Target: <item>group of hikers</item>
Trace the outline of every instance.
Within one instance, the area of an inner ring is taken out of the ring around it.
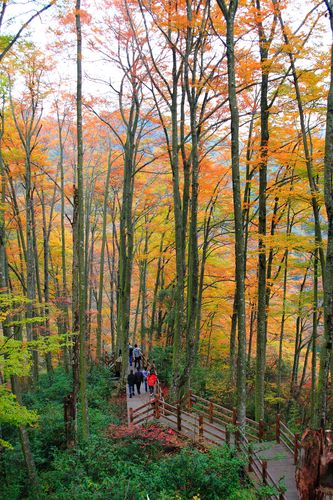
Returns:
[[[132,398],[135,394],[134,389],[136,385],[137,393],[139,396],[140,394],[141,385],[144,384],[145,392],[149,392],[151,396],[154,396],[155,388],[157,381],[156,367],[154,361],[150,362],[148,359],[146,366],[141,369],[142,362],[143,358],[140,348],[135,343],[134,348],[130,343],[128,346],[128,354],[129,358],[130,372],[128,375],[127,380],[129,391],[129,397]],[[133,364],[134,359],[134,368],[136,371],[134,372],[132,368]]]

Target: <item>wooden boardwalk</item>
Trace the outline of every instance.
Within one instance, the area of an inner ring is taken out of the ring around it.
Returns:
[[[268,442],[256,443],[254,447],[259,457],[263,460],[267,460],[268,464],[268,470],[277,484],[282,479],[287,489],[286,493],[284,495],[287,500],[294,500],[298,499],[295,477],[295,467],[292,454],[282,444],[274,442]]]
[[[194,405],[190,411],[184,411],[157,398],[157,404],[149,394],[144,391],[144,384],[141,384],[141,394],[130,398],[127,392],[128,423],[143,424],[157,417],[161,423],[179,432],[189,438],[210,445],[222,445],[227,442],[232,446],[237,446],[240,451],[247,455],[247,437],[245,442],[241,440],[241,445],[235,434],[229,433],[219,414],[205,414]],[[278,484],[280,479],[286,487],[286,491],[280,498],[287,500],[297,500],[298,496],[296,487],[294,458],[292,453],[282,444],[274,442],[260,442],[253,440],[252,444],[253,448],[252,467],[253,472],[249,471],[249,476],[254,479],[261,478],[261,474],[267,474],[267,484]],[[267,463],[267,472],[260,469]],[[231,414],[231,410],[223,409]],[[156,403],[159,407],[156,412]],[[230,417],[224,416],[230,421]],[[252,433],[256,431],[250,429]]]

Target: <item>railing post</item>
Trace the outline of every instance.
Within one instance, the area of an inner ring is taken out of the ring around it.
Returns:
[[[268,461],[264,460],[262,462],[262,481],[265,486],[267,483],[267,462]]]
[[[230,445],[230,431],[228,430],[226,430],[226,444],[229,445]]]
[[[263,441],[265,428],[265,425],[263,420],[259,420],[259,440],[260,442]]]
[[[133,417],[133,408],[129,408],[129,415],[130,423],[133,423],[134,418]]]
[[[203,439],[204,423],[204,419],[202,415],[200,415],[199,418],[199,441],[202,441]]]
[[[189,404],[188,404],[190,411],[192,408],[192,390],[189,390]]]
[[[209,402],[209,417],[210,423],[213,423],[213,419],[214,405],[212,402]]]
[[[159,396],[158,393],[155,399],[154,418],[158,419],[160,418],[160,403]]]
[[[279,412],[276,416],[276,442],[279,443],[280,443],[280,416]]]
[[[298,457],[299,441],[299,434],[296,433],[294,437],[294,464],[296,465],[298,461]]]
[[[237,450],[240,451],[240,423],[238,422],[236,422],[236,428],[237,426],[235,433],[235,441]]]
[[[232,421],[233,425],[237,425],[237,412],[236,408],[233,408],[232,411]]]
[[[181,408],[179,404],[177,404],[177,430],[180,431],[181,431]]]
[[[252,450],[251,446],[249,446],[248,453],[249,454],[248,457],[248,470],[249,472],[253,472],[253,468],[252,463],[253,463]]]

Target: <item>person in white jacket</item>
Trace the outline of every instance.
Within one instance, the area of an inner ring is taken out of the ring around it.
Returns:
[[[142,355],[141,350],[137,345],[136,343],[134,346],[133,352],[134,360],[134,367],[140,369],[141,365],[141,359]]]

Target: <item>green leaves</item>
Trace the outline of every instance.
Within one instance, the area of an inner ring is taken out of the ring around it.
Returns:
[[[28,409],[24,406],[20,405],[16,399],[15,395],[10,392],[4,385],[0,385],[0,425],[5,423],[16,427],[23,426],[31,426],[36,424],[38,420],[38,416],[36,412]],[[8,448],[12,448],[11,444],[7,440],[0,439],[0,447]]]

